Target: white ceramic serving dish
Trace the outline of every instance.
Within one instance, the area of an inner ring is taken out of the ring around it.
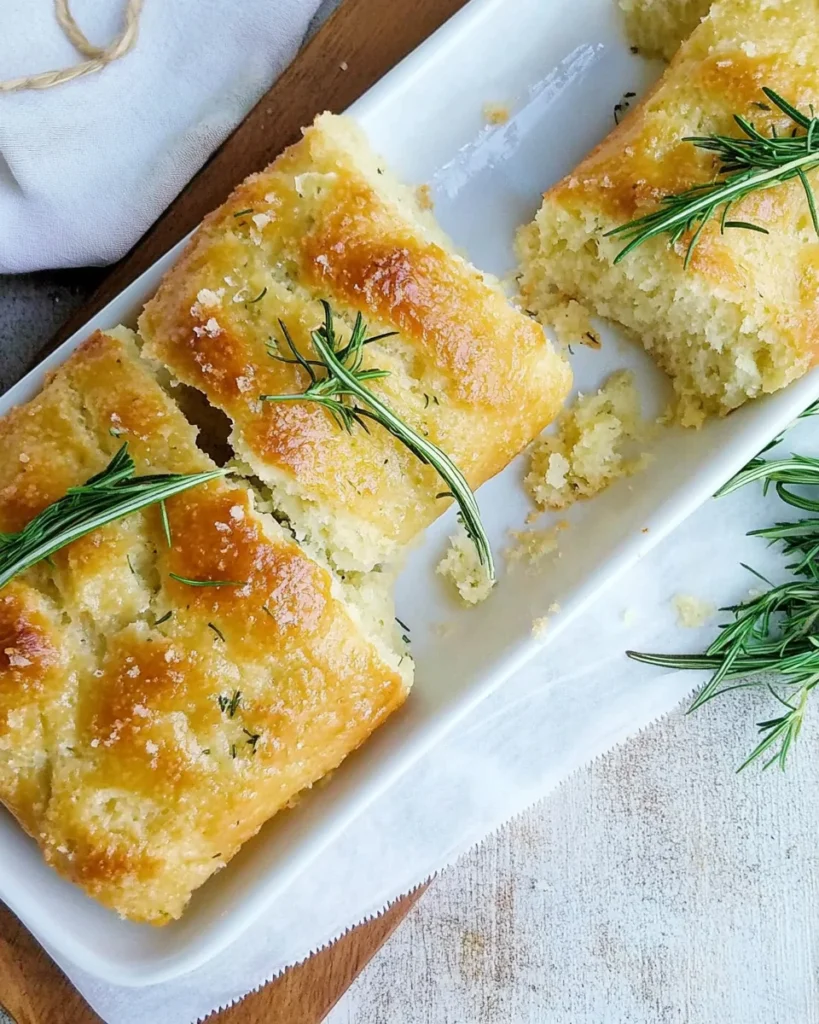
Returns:
[[[754,403],[698,432],[663,429],[651,447],[656,459],[639,477],[618,483],[596,501],[572,509],[559,557],[534,576],[521,569],[503,574],[491,599],[472,611],[456,608],[434,568],[453,525],[452,513],[433,527],[400,580],[398,612],[411,627],[418,681],[406,706],[336,773],[331,783],[307,795],[295,810],[277,817],[195,896],[182,920],[160,930],[128,923],[100,907],[45,866],[36,847],[7,815],[0,813],[0,896],[40,940],[62,957],[109,981],[135,987],[174,977],[203,963],[237,937],[343,828],[469,710],[559,633],[595,596],[659,542],[818,394],[819,380],[813,374],[782,393]],[[632,55],[620,28],[614,0],[475,0],[351,108],[376,147],[406,181],[432,183],[438,219],[480,267],[504,275],[513,265],[512,240],[516,227],[533,217],[541,191],[572,167],[612,126],[613,108],[626,91],[642,92],[660,69]],[[44,378],[92,328],[132,323],[179,251],[177,246],[0,400],[0,413],[35,394]],[[573,359],[577,387],[586,392],[624,365],[637,371],[648,413],[662,409],[668,397],[668,385],[639,349],[606,326],[601,351],[580,350]],[[520,485],[523,463],[520,459],[478,493],[481,507],[498,555],[507,544],[506,530],[522,527],[529,507]],[[512,115],[506,125],[487,127],[481,110],[486,101],[507,104]],[[556,601],[561,608],[544,640],[534,639],[531,623]]]

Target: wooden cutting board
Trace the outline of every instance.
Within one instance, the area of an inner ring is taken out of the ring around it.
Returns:
[[[462,6],[466,0],[404,0],[401,4],[384,0],[344,0],[338,10],[248,116],[138,244],[108,275],[86,305],[68,320],[46,351],[67,337],[188,232],[248,174],[265,166],[323,109],[341,112]],[[217,1024],[319,1024],[422,893],[423,887],[402,900],[381,917],[362,926],[235,1007],[208,1019]],[[0,905],[0,1002],[19,1024],[100,1024],[97,1018],[55,965],[11,913]]]

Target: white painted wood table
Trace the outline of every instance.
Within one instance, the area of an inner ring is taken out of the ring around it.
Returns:
[[[512,822],[439,877],[328,1018],[327,1024],[802,1024],[819,1023],[819,730],[807,725],[788,773],[750,769],[738,776],[733,772],[754,745],[754,720],[768,716],[771,702],[744,694],[715,703],[691,716],[675,713],[570,778],[551,797]]]

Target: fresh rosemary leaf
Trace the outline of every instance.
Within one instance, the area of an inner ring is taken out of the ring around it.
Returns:
[[[781,545],[786,555],[795,558],[786,567],[796,577],[775,586],[754,570],[750,570],[769,587],[764,593],[724,610],[733,613],[733,620],[721,626],[718,635],[702,655],[675,655],[626,652],[631,659],[664,668],[711,671],[712,675],[691,706],[691,712],[717,697],[737,689],[765,687],[784,710],[780,715],[757,723],[760,740],[738,771],[761,759],[764,769],[776,764],[784,769],[789,753],[801,730],[809,696],[819,683],[819,518],[806,517],[792,522],[780,522],[748,534]],[[819,487],[819,460],[793,454],[789,458],[767,460],[757,456],[717,493],[725,495],[751,482],[760,482],[766,488],[773,483],[780,498],[790,505],[819,514],[819,500],[791,491],[789,486]],[[818,412],[816,402],[801,415],[810,417]]]
[[[174,611],[170,610],[163,615],[163,616],[156,620],[155,625],[156,626],[160,625],[167,621],[172,617]]]
[[[0,534],[0,589],[21,572],[83,536],[107,524],[128,516],[147,506],[164,502],[167,498],[227,473],[222,469],[194,474],[165,474],[134,477],[135,467],[125,442],[105,469],[81,485],[69,489],[65,496],[48,506],[17,533]]]
[[[217,699],[220,710],[227,713],[229,718],[233,718],[239,706],[241,698],[241,691],[235,690],[232,696],[219,695]]]
[[[160,510],[160,514],[167,545],[169,549],[173,547],[172,535],[167,512],[166,504],[163,499],[159,504]]]
[[[213,580],[193,579],[184,577],[173,572],[169,572],[169,577],[180,583],[193,587],[211,587],[234,586],[244,586],[247,581],[217,580]]]
[[[260,738],[260,734],[253,733],[244,727],[242,731],[243,731],[248,738],[246,742],[251,746],[251,753],[255,755],[258,741]]]
[[[208,626],[214,633],[217,638],[223,643],[225,643],[225,639],[224,635],[218,627],[214,624],[209,622]]]
[[[423,463],[430,465],[447,484],[460,509],[465,529],[476,547],[479,559],[491,580],[495,578],[494,560],[475,497],[464,475],[445,452],[406,424],[366,386],[369,382],[387,377],[390,371],[374,368],[362,369],[365,346],[387,336],[366,337],[366,326],[360,313],[356,317],[350,340],[342,347],[336,337],[332,311],[328,302],[322,301],[325,316],[324,323],[310,334],[318,359],[307,359],[297,349],[284,323],[279,321],[283,336],[292,358],[283,356],[274,348],[269,351],[271,357],[283,362],[301,366],[311,382],[303,393],[282,395],[260,395],[260,401],[283,402],[315,401],[329,412],[341,429],[351,432],[356,425],[369,432],[367,419],[377,423],[389,432]]]
[[[792,121],[793,131],[786,135],[763,135],[744,117],[735,114],[734,120],[742,135],[735,137],[714,134],[683,139],[699,149],[714,154],[719,165],[716,180],[695,185],[677,194],[663,197],[657,210],[608,231],[606,237],[622,237],[627,243],[615,258],[615,264],[624,259],[636,248],[654,236],[668,235],[672,247],[686,235],[690,235],[684,263],[687,269],[705,225],[721,210],[720,229],[735,228],[767,233],[764,227],[747,222],[726,220],[729,208],[747,196],[798,178],[804,192],[814,228],[819,237],[819,221],[813,189],[806,174],[819,166],[819,120],[811,110],[810,116],[803,114],[772,89],[766,87],[762,90],[773,106]],[[754,103],[759,109],[770,110],[766,104]]]

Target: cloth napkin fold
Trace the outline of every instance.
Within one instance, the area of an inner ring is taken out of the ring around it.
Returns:
[[[143,234],[293,58],[320,0],[175,0],[145,0],[135,49],[102,71],[50,89],[0,94],[0,273],[107,263],[120,258]],[[50,0],[3,0],[0,39],[0,76],[2,80],[76,64],[82,59],[60,29]],[[71,12],[90,41],[104,46],[120,32],[125,0],[72,0]]]
[[[250,929],[212,964],[172,982],[137,991],[105,985],[65,962],[60,965],[107,1024],[188,1024],[236,1001],[434,874],[507,820],[547,794],[576,769],[676,707],[702,678],[696,674],[663,672],[626,660],[626,648],[671,652],[701,650],[713,635],[718,616],[700,629],[682,629],[677,622],[672,598],[681,593],[722,605],[744,598],[760,582],[739,566],[742,561],[775,578],[784,560],[760,541],[745,537],[746,531],[783,518],[782,502],[749,488],[704,506],[551,644],[525,670],[476,708],[457,729],[351,826]],[[810,451],[810,427],[802,424],[789,439],[798,451]],[[748,751],[756,744],[755,731],[749,711]],[[718,702],[698,711],[698,715],[721,713]],[[589,624],[593,623],[594,645],[589,644]],[[688,728],[697,730],[696,714]]]

